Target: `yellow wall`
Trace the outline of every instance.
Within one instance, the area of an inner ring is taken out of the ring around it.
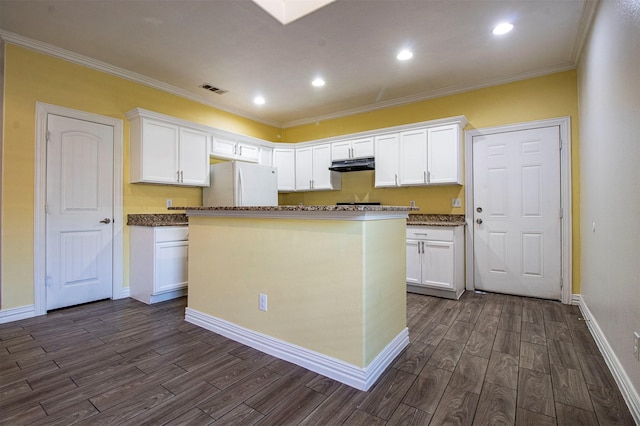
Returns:
[[[4,155],[2,182],[2,310],[33,304],[33,256],[35,113],[36,102],[42,102],[121,119],[124,123],[124,217],[130,213],[167,213],[164,200],[171,197],[174,205],[201,205],[201,189],[161,185],[129,184],[129,126],[124,114],[135,106],[203,124],[267,140],[277,140],[280,129],[259,123],[114,76],[12,45],[6,45],[5,85],[5,123],[3,143]],[[124,226],[124,287],[129,286],[128,261],[128,228]]]
[[[572,161],[573,268],[573,293],[580,293],[580,184],[577,81],[576,71],[574,70],[468,92],[391,108],[284,129],[282,134],[284,142],[297,142],[324,138],[394,126],[455,116],[464,115],[468,121],[467,130],[566,116],[571,117]],[[420,213],[440,213],[465,214],[464,187],[455,185],[444,186],[389,189],[374,189],[373,184],[373,172],[343,173],[341,191],[294,193],[280,195],[280,204],[333,204],[338,201],[378,201],[388,205],[407,205],[413,200],[420,209]],[[462,198],[462,208],[451,208],[451,198]]]
[[[406,326],[405,241],[405,219],[370,221],[273,219],[190,217],[189,308],[200,312],[352,364],[358,367],[366,367]],[[266,312],[258,310],[258,297],[260,293],[268,295],[268,308]]]
[[[569,115],[572,119],[573,239],[573,293],[580,293],[579,177],[577,95],[576,71],[570,71],[392,108],[281,130],[123,79],[12,45],[6,45],[5,60],[5,116],[3,141],[2,196],[2,257],[1,262],[2,310],[33,304],[33,228],[35,103],[42,102],[122,119],[124,123],[124,213],[166,212],[165,199],[170,197],[175,205],[200,205],[201,189],[128,183],[129,175],[128,157],[129,129],[124,113],[136,106],[207,125],[271,141],[279,141],[278,134],[287,142],[297,142],[464,114],[470,122],[466,129],[479,128]],[[414,199],[423,213],[464,213],[464,208],[451,209],[450,198],[464,198],[464,187],[457,186],[387,189],[373,189],[373,172],[343,174],[343,189],[339,192],[288,194],[279,196],[281,204],[332,204],[338,201],[358,199],[405,205]],[[125,226],[124,245],[124,285],[128,287],[128,231]]]

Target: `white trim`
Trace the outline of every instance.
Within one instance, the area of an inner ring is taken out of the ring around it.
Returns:
[[[408,328],[403,329],[376,357],[368,366],[362,368],[331,357],[243,327],[212,316],[187,307],[185,311],[185,317],[186,321],[281,359],[285,360],[360,390],[368,390],[385,370],[409,343]]]
[[[0,324],[16,321],[33,317],[35,316],[35,310],[34,305],[27,305],[25,306],[1,310],[0,311]]]
[[[202,96],[196,95],[189,91],[126,69],[73,52],[5,30],[0,30],[0,36],[5,42],[58,58],[125,79],[224,111],[262,123],[283,129],[333,119],[409,104],[514,82],[575,69],[577,63],[570,62],[545,68],[532,72],[510,75],[478,84],[462,85],[429,91],[354,108],[343,110],[328,114],[281,123],[251,114],[241,110],[216,104]],[[578,48],[574,47],[573,57],[580,53],[582,43],[580,40]],[[581,25],[584,29],[589,20],[589,16],[583,18]]]
[[[5,30],[0,29],[0,36],[5,42],[58,58],[128,80],[190,100],[224,111],[275,127],[280,127],[280,123],[253,115],[237,109],[227,107],[211,102],[202,96],[198,96],[184,89],[172,85],[123,68],[118,67],[102,61],[64,49]]]
[[[333,113],[297,120],[282,123],[281,127],[285,129],[297,126],[330,120],[373,111],[410,104],[443,97],[515,82],[548,75],[576,69],[576,65],[572,63],[566,63],[555,66],[552,66],[531,72],[517,74],[496,79],[477,84],[461,85],[429,91],[367,105],[339,111]]]
[[[600,351],[616,382],[627,405],[636,423],[640,425],[640,397],[634,386],[608,341],[605,335],[580,294],[576,294],[574,298],[581,311],[587,325]]]
[[[466,236],[466,290],[474,290],[474,267],[475,263],[473,247],[473,156],[473,145],[472,141],[474,136],[485,135],[555,126],[559,126],[561,142],[560,161],[561,207],[563,214],[561,221],[562,230],[561,241],[562,246],[561,251],[561,271],[563,282],[561,297],[562,304],[571,304],[572,278],[572,224],[571,177],[571,126],[570,117],[554,118],[480,129],[465,130],[465,195],[467,231]]]
[[[35,315],[46,315],[46,289],[45,285],[46,265],[46,231],[45,227],[46,217],[44,210],[46,199],[46,147],[47,115],[52,114],[112,126],[114,130],[114,156],[113,193],[113,225],[112,298],[117,299],[126,297],[122,287],[123,283],[123,138],[123,120],[44,103],[36,102],[36,117],[34,203],[34,309]]]

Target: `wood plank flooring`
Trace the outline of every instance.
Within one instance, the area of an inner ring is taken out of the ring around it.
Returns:
[[[633,419],[576,306],[512,296],[466,292],[458,302],[413,294],[407,294],[407,317],[411,344],[368,392],[362,392],[184,322],[185,298],[149,306],[130,299],[97,302],[61,310],[39,317],[0,325],[0,425],[110,424],[125,425],[336,425],[340,424],[361,425],[634,425]]]

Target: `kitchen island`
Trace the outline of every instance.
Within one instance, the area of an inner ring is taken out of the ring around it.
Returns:
[[[369,206],[280,206],[276,207],[184,207],[189,218],[189,294],[185,320],[358,389],[367,390],[409,343],[406,321],[405,248],[406,219],[411,207]]]

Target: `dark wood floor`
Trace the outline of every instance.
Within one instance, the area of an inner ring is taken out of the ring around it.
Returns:
[[[429,425],[456,424],[493,425],[506,424],[529,425],[631,425],[635,424],[576,306],[510,296],[466,293],[459,302],[411,294],[407,294],[407,310],[411,344],[369,392],[362,392],[184,322],[185,298],[150,306],[129,299],[99,302],[53,312],[46,316],[0,325],[0,423],[9,425],[32,424],[204,425],[213,423],[223,425],[276,424]]]

